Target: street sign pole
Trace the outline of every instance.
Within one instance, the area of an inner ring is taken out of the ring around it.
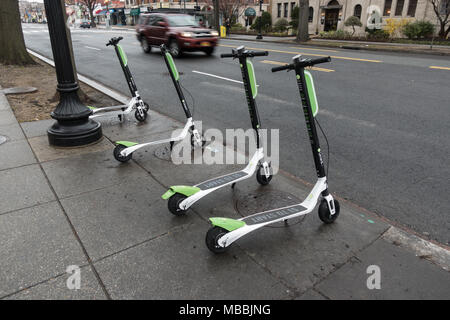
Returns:
[[[260,17],[258,30],[258,34],[256,38],[257,40],[263,39],[262,32],[262,8],[263,0],[259,0],[260,9],[259,12],[259,17]]]

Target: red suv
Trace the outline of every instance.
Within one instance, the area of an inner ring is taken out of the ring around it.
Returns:
[[[141,44],[143,51],[147,53],[151,51],[151,47],[163,44],[167,45],[172,56],[177,57],[181,56],[183,51],[204,51],[208,56],[212,54],[218,41],[218,32],[214,30],[200,27],[193,16],[185,14],[173,14],[151,13],[149,14],[142,14],[136,27],[137,37]]]

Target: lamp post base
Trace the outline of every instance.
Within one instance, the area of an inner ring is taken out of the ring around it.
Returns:
[[[257,40],[263,39],[263,38],[262,34],[258,34],[256,37],[256,39],[259,39]]]
[[[102,136],[102,131],[101,124],[95,121],[88,119],[82,119],[84,120],[70,121],[57,121],[47,130],[48,140],[50,145],[61,147],[72,147],[90,144],[99,140]]]

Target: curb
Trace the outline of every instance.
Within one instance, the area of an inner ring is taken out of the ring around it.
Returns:
[[[388,230],[382,236],[383,239],[395,245],[397,245],[415,253],[418,257],[432,261],[433,263],[447,271],[450,271],[450,246],[426,239],[415,231],[394,222],[383,216],[380,216],[367,209],[363,208],[352,202],[336,196],[340,200],[342,200],[349,205],[367,213],[381,220],[389,226]],[[110,88],[99,82],[77,73],[78,80],[90,86],[108,96],[122,103],[128,102],[128,97],[111,88]],[[291,180],[297,183],[310,187],[312,184],[285,171],[280,168],[278,173]],[[36,52],[27,48],[28,52],[37,58],[54,67],[54,62]],[[152,110],[154,112],[160,115],[168,118],[178,123],[181,122],[165,114]],[[232,149],[236,152],[243,152]]]
[[[391,52],[398,53],[425,54],[441,56],[450,56],[450,50],[448,52],[425,51],[427,49],[415,49],[401,50],[393,48],[383,48],[365,47],[362,45],[353,44],[331,45],[315,43],[299,43],[294,40],[270,40],[244,39],[229,37],[231,38],[221,38],[223,39],[237,41],[243,41],[260,42],[269,43],[286,44],[303,45],[315,47],[333,48],[335,49],[337,48],[353,50],[361,50],[374,51]]]

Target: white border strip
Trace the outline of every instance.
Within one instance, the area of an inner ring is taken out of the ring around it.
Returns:
[[[243,82],[241,81],[236,80],[227,78],[207,73],[201,72],[200,71],[192,70],[193,74],[194,73],[200,74],[208,76],[213,77],[224,80],[236,83],[243,84]]]

